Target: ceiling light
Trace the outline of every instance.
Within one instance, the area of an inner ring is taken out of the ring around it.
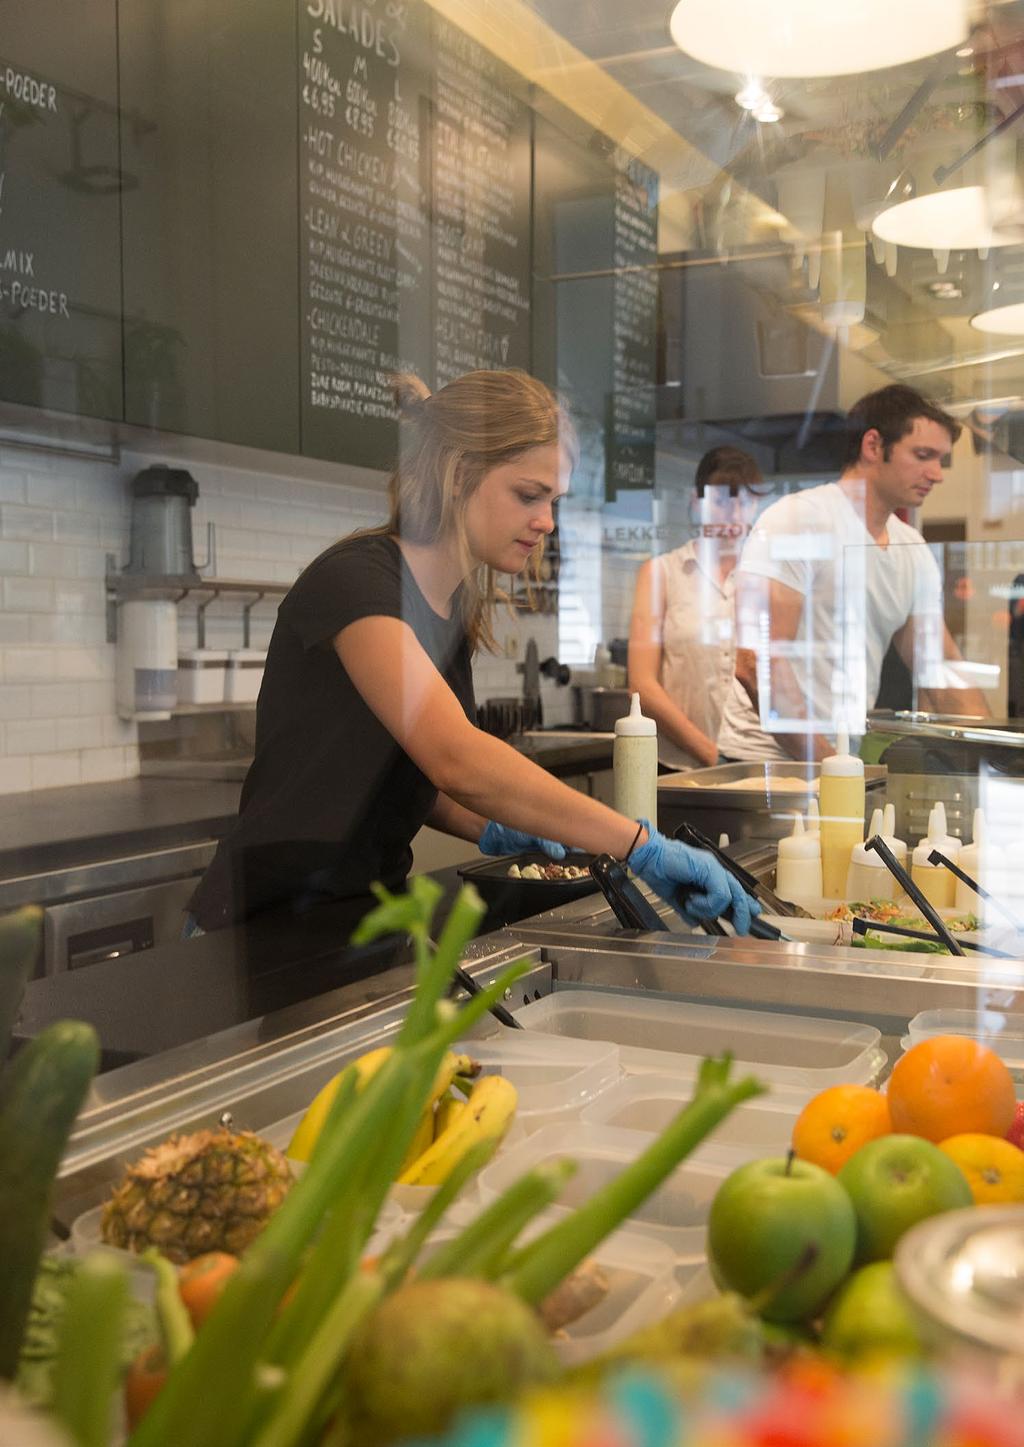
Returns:
[[[902,0],[895,6],[891,0],[843,0],[843,4],[809,0],[723,0],[678,0],[670,19],[671,36],[680,49],[705,64],[729,71],[776,77],[803,77],[851,74],[896,66],[964,44],[968,31],[966,0]]]
[[[783,110],[772,102],[770,98],[766,97],[753,112],[754,117],[758,122],[766,124],[778,122],[784,115]]]
[[[745,110],[754,111],[769,99],[760,81],[750,78],[745,85],[734,97],[736,104]]]
[[[981,312],[970,318],[970,325],[977,330],[988,333],[1007,335],[1024,335],[1024,302],[1019,302]]]
[[[992,228],[990,209],[983,186],[964,186],[913,197],[882,210],[875,218],[872,229],[883,240],[901,245],[930,249],[961,250],[1001,246],[1016,243],[1021,238],[1007,230],[998,232]]]

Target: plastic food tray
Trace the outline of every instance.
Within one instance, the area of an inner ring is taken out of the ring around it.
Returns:
[[[552,1212],[563,1216],[583,1203],[633,1161],[649,1145],[649,1137],[643,1133],[579,1123],[546,1127],[527,1137],[483,1170],[480,1177],[480,1194],[486,1205],[527,1171],[546,1161],[569,1157],[577,1163],[576,1173],[571,1177]],[[705,1146],[681,1165],[625,1222],[623,1229],[657,1239],[670,1247],[677,1256],[690,1257],[703,1253],[708,1210],[719,1185],[742,1158],[723,1147]]]
[[[696,1074],[701,1058],[728,1051],[734,1056],[736,1074],[755,1073],[763,1082],[790,1085],[813,1093],[835,1083],[873,1083],[886,1063],[878,1029],[852,1022],[821,1019],[799,1015],[693,1004],[657,996],[569,989],[557,991],[516,1011],[525,1028],[563,1037],[617,1042],[622,1068],[628,1074],[643,1072]]]
[[[515,1120],[527,1132],[574,1117],[618,1080],[620,1072],[618,1047],[612,1042],[561,1038],[546,1033],[502,1029],[500,1035],[467,1042],[465,1047],[487,1074],[501,1074],[515,1086],[518,1096]]]
[[[678,1075],[658,1075],[645,1073],[624,1078],[583,1109],[581,1117],[584,1124],[658,1134],[680,1112],[692,1097],[696,1079]],[[790,1147],[793,1125],[810,1097],[810,1092],[774,1087],[769,1094],[745,1102],[730,1113],[709,1138],[709,1144],[732,1147],[745,1159],[754,1159],[767,1154],[784,1153]]]
[[[1017,1079],[1024,1077],[1024,1015],[1009,1015],[997,1010],[949,1009],[924,1010],[909,1021],[906,1048],[938,1035],[954,1035],[967,1036],[982,1042],[1000,1056]]]

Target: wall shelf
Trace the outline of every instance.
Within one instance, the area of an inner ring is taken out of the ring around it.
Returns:
[[[148,575],[124,573],[108,569],[106,576],[107,610],[107,641],[113,643],[117,641],[117,604],[132,600],[152,600],[169,599],[178,604],[193,595],[200,600],[197,607],[197,638],[199,647],[205,647],[205,613],[210,604],[222,596],[248,597],[243,609],[243,647],[250,647],[251,625],[251,611],[266,597],[283,597],[289,590],[292,584],[277,581],[205,578],[186,575]]]

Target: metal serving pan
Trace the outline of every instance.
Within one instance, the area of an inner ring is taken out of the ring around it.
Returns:
[[[779,838],[791,831],[793,812],[805,812],[812,797],[816,797],[815,781],[820,778],[820,764],[775,761],[756,763],[733,763],[660,776],[658,780],[659,827],[670,833],[682,822],[690,821],[712,838],[725,831],[732,839]],[[883,764],[865,766],[865,783],[871,809],[871,794],[883,789],[889,772]],[[803,788],[783,787],[781,779],[802,781]]]

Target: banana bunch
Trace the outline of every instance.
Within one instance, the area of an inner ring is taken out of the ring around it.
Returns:
[[[425,1105],[414,1137],[402,1166],[402,1170],[430,1146],[434,1138],[435,1105],[446,1097],[456,1077],[471,1078],[479,1075],[480,1065],[466,1054],[448,1051],[442,1060],[432,1084],[429,1098]],[[310,1159],[337,1093],[345,1071],[341,1071],[325,1084],[306,1110],[287,1149],[287,1155],[293,1160],[306,1161]],[[384,1046],[365,1053],[351,1063],[357,1074],[357,1089],[362,1091],[391,1054],[391,1046]]]
[[[517,1093],[514,1086],[502,1076],[488,1075],[474,1083],[468,1100],[445,1094],[439,1101],[434,1116],[433,1139],[420,1154],[405,1164],[398,1180],[401,1185],[435,1186],[442,1184],[456,1165],[469,1150],[482,1142],[490,1143],[495,1150],[511,1125],[517,1102]]]

